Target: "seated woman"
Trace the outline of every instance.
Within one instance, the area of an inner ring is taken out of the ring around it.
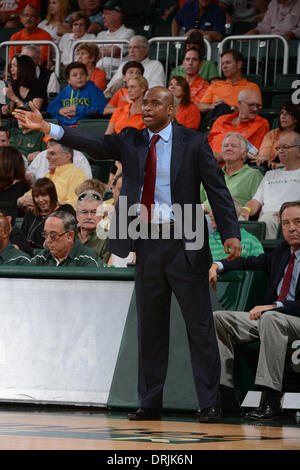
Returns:
[[[18,217],[22,217],[25,213],[21,210],[17,210],[17,199],[22,196],[29,189],[29,185],[25,177],[25,165],[24,160],[19,150],[14,147],[7,146],[0,148],[0,203],[5,202],[10,202],[14,207]]]
[[[300,133],[300,105],[294,104],[290,101],[286,101],[281,105],[279,115],[279,127],[270,131],[265,135],[259,150],[257,162],[257,166],[267,161],[269,165],[276,163],[276,159],[278,155],[276,148],[281,137],[286,133],[294,131]]]
[[[77,48],[77,61],[82,63],[86,66],[88,74],[88,80],[93,81],[97,87],[104,91],[106,88],[107,84],[105,71],[96,67],[96,63],[98,59],[99,53],[99,49],[97,45],[88,43],[81,43]]]
[[[52,38],[55,43],[59,42],[61,34],[59,32],[60,28],[71,11],[70,3],[69,0],[49,0],[48,5],[48,9],[46,18],[40,23],[39,23],[38,27],[48,32]]]
[[[59,48],[61,52],[61,62],[64,67],[77,59],[72,57],[72,46],[74,42],[80,39],[87,40],[91,39],[95,39],[95,35],[87,32],[90,25],[90,21],[88,16],[82,11],[77,11],[72,14],[70,18],[69,23],[72,29],[72,33],[67,33],[62,36],[59,44]]]
[[[198,106],[191,101],[190,92],[190,88],[188,83],[183,76],[175,76],[169,79],[168,87],[171,92],[177,99],[179,103],[176,114],[176,121],[180,124],[186,127],[193,129],[198,130],[200,125],[201,119],[201,114]]]
[[[45,220],[49,214],[56,210],[61,210],[70,213],[75,216],[76,214],[72,206],[68,204],[60,204],[58,200],[55,185],[49,178],[39,178],[32,188],[33,206],[33,210],[25,213],[21,229],[24,233],[28,241],[33,249],[42,249],[45,240],[42,234],[44,229],[44,224]]]
[[[37,109],[41,110],[45,97],[46,90],[43,90],[36,74],[36,67],[31,57],[24,55],[19,56],[17,55],[12,58],[8,69],[9,75],[9,82],[8,87],[3,91],[10,102],[6,105],[2,106],[2,114],[9,114],[16,107],[20,107],[24,106],[29,108],[28,102],[32,100]]]
[[[144,76],[136,75],[128,81],[128,96],[131,101],[127,104],[116,109],[113,114],[108,125],[107,129],[105,133],[106,134],[120,133],[123,128],[127,127],[133,127],[139,129],[143,129],[145,125],[142,118],[142,104],[144,95],[148,89],[148,83]]]

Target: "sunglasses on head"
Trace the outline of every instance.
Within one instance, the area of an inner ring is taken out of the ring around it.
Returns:
[[[95,199],[101,201],[102,199],[101,195],[99,193],[93,192],[84,192],[80,194],[78,198],[79,201],[83,200],[87,195],[89,195],[93,197]]]

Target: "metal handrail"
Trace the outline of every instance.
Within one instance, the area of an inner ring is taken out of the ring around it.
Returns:
[[[5,56],[6,61],[5,72],[7,78],[8,55],[9,53],[7,48],[19,45],[20,45],[24,47],[28,45],[33,45],[42,46],[46,45],[51,46],[54,48],[55,54],[55,73],[57,77],[58,78],[59,78],[60,72],[60,52],[58,46],[53,42],[49,40],[36,40],[32,41],[5,41],[1,43],[0,44],[0,48],[6,47],[6,58]]]
[[[297,66],[296,73],[299,74],[300,74],[300,40],[299,42],[297,56]]]
[[[218,51],[218,59],[219,59],[224,49],[224,45],[231,41],[231,47],[233,47],[233,42],[235,41],[248,42],[247,73],[249,73],[250,61],[249,63],[251,42],[257,42],[256,69],[256,74],[260,73],[259,72],[258,67],[260,54],[259,53],[259,47],[261,47],[261,43],[266,42],[266,60],[264,78],[264,85],[268,84],[267,83],[268,62],[269,54],[269,44],[270,40],[278,40],[282,42],[284,50],[283,61],[282,74],[288,74],[289,49],[289,45],[287,40],[283,36],[279,35],[237,35],[235,36],[228,36],[223,39],[219,44]],[[275,62],[277,68],[277,61],[278,45],[276,42]],[[222,72],[221,67],[221,62],[222,61],[218,60],[218,65],[220,76]],[[276,76],[276,67],[274,70],[274,83]]]
[[[176,67],[179,62],[179,54],[181,46],[186,41],[187,37],[183,36],[175,36],[169,37],[166,36],[162,37],[155,37],[148,40],[150,47],[152,43],[157,45],[156,50],[156,60],[159,60],[159,49],[161,44],[166,44],[166,56],[165,71],[166,81],[168,76],[169,54],[170,44],[174,44],[176,50],[175,65]],[[207,60],[211,60],[212,54],[212,49],[211,45],[207,39],[203,38],[206,48],[206,56]]]

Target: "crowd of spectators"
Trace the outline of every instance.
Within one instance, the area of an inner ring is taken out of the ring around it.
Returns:
[[[236,205],[238,216],[244,220],[264,220],[267,226],[267,238],[277,238],[279,205],[288,198],[299,199],[299,177],[298,140],[300,112],[299,106],[289,100],[281,105],[278,117],[278,127],[271,129],[267,120],[259,115],[263,106],[262,89],[243,75],[244,56],[236,49],[226,49],[220,56],[221,76],[216,62],[205,59],[205,39],[211,42],[220,41],[226,33],[224,24],[239,21],[257,22],[257,26],[246,34],[274,33],[283,34],[288,40],[299,36],[299,5],[293,0],[251,1],[245,6],[233,0],[202,0],[174,2],[170,9],[157,9],[163,19],[169,21],[173,36],[185,35],[186,39],[181,63],[166,72],[160,60],[149,58],[150,46],[147,38],[126,25],[125,17],[126,5],[121,0],[80,0],[71,3],[67,0],[50,0],[46,6],[40,1],[25,2],[21,0],[9,9],[5,6],[0,10],[1,27],[21,29],[11,35],[11,41],[46,40],[56,43],[61,53],[60,77],[56,76],[51,46],[28,44],[9,47],[8,75],[4,90],[5,102],[1,110],[3,118],[9,118],[15,107],[29,107],[29,100],[48,117],[66,126],[76,126],[78,121],[84,119],[109,119],[105,134],[118,133],[130,125],[139,129],[145,128],[141,114],[143,97],[148,88],[167,85],[174,96],[175,108],[174,120],[179,124],[200,131],[203,120],[210,125],[206,128],[209,144],[224,173],[224,178]],[[96,179],[97,184],[103,184],[102,191],[92,186],[85,188],[88,192],[79,201],[76,189],[93,180],[93,173],[87,156],[52,141],[36,132],[10,125],[9,129],[0,129],[0,177],[1,181],[0,203],[11,203],[18,217],[23,217],[21,228],[32,249],[43,248],[44,221],[54,211],[69,211],[78,221],[78,238],[83,244],[92,243],[103,262],[112,264],[111,257],[105,251],[105,236],[97,241],[96,224],[105,225],[106,218],[96,214],[96,209],[103,204],[104,183]],[[204,189],[199,188],[202,203],[205,210],[210,231],[216,244],[218,237],[217,229]],[[121,184],[122,178],[120,168],[105,189],[111,194]],[[276,182],[280,187],[275,198],[267,194]],[[72,47],[76,40],[82,40],[73,53]],[[278,16],[285,18],[277,28]],[[88,211],[88,218],[83,218],[84,211]],[[288,159],[284,149],[288,146]],[[130,41],[128,47],[122,40]],[[13,150],[3,149],[12,146]]]
[[[234,0],[190,0],[177,2],[160,17],[169,19],[171,35],[186,37],[181,63],[166,71],[159,57],[151,58],[149,39],[125,23],[125,2],[118,0],[76,0],[49,0],[41,15],[43,1],[16,2],[1,2],[0,23],[2,28],[20,28],[10,36],[11,41],[52,41],[59,47],[61,61],[60,76],[55,74],[55,59],[51,45],[22,44],[9,47],[7,72],[1,116],[10,122],[8,129],[0,127],[0,264],[40,266],[125,267],[135,263],[135,254],[131,252],[124,260],[107,251],[106,242],[112,213],[117,202],[122,184],[122,167],[120,163],[112,165],[107,184],[94,177],[92,166],[88,156],[36,132],[18,127],[11,117],[15,107],[29,108],[29,101],[47,117],[65,126],[77,126],[79,120],[106,119],[108,123],[105,134],[121,133],[126,127],[144,128],[142,109],[145,92],[155,86],[167,86],[173,95],[175,106],[173,121],[196,131],[205,131],[212,151],[220,166],[240,221],[258,221],[266,225],[266,240],[278,242],[284,202],[300,201],[300,105],[288,100],[280,106],[275,127],[271,128],[268,120],[259,114],[264,105],[263,90],[244,75],[244,56],[239,50],[227,49],[220,54],[221,76],[216,62],[205,59],[205,41],[218,42],[224,38],[228,25],[241,21],[257,24],[245,35],[278,34],[289,40],[300,39],[300,3],[296,0],[269,0],[241,2]],[[202,185],[199,192],[209,231],[209,244],[214,263],[227,257],[205,189]],[[242,259],[264,256],[263,242],[245,228],[241,228]],[[214,264],[214,277],[221,266]],[[73,52],[73,44],[79,40],[80,44]],[[219,322],[223,315],[217,314],[215,321]],[[16,219],[22,220],[17,227]]]

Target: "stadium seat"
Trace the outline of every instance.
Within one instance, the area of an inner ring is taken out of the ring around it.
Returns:
[[[92,172],[93,178],[99,179],[106,184],[108,180],[109,171],[114,160],[106,160],[100,161],[92,159],[89,154],[84,153],[89,160]],[[104,133],[107,127],[109,120],[107,119],[89,119],[85,120],[79,120],[77,123],[77,127],[85,129],[95,133]]]
[[[108,119],[86,119],[84,120],[78,120],[77,125],[77,127],[82,128],[84,128],[92,132],[99,133],[97,132],[103,133],[106,131],[109,121]]]
[[[280,94],[273,96],[272,100],[272,104],[271,106],[274,110],[278,112],[282,103],[283,103],[286,101],[290,100],[291,96],[291,93],[287,94]]]
[[[277,92],[288,94],[290,96],[292,88],[292,84],[295,80],[299,80],[300,79],[300,75],[298,74],[281,74],[283,75],[279,75],[276,77],[274,87]]]
[[[265,222],[253,221],[239,221],[239,224],[240,228],[244,228],[246,231],[250,233],[256,237],[262,242],[265,238],[266,230],[266,226]]]

